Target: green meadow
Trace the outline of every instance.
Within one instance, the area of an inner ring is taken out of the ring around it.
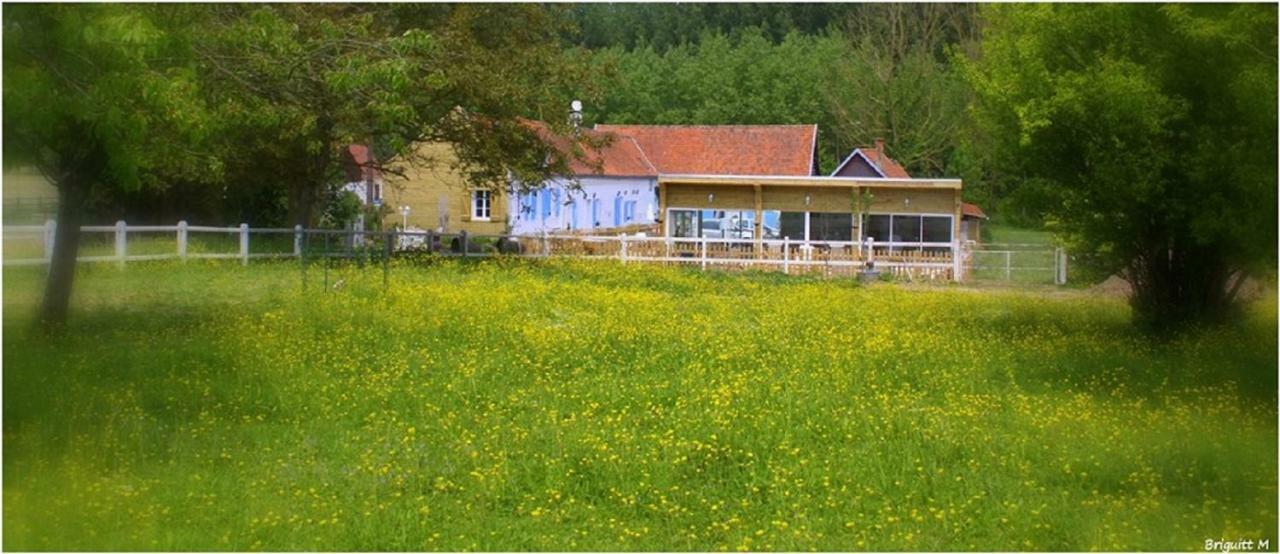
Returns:
[[[1276,299],[1258,301],[1237,324],[1156,340],[1132,330],[1124,300],[1070,291],[978,291],[956,286],[873,285],[756,273],[731,274],[571,261],[427,261],[380,266],[300,269],[298,263],[171,262],[83,265],[77,278],[71,321],[63,336],[42,336],[31,324],[44,273],[39,267],[5,268],[3,275],[3,547],[18,550],[1203,550],[1205,539],[1277,539]]]

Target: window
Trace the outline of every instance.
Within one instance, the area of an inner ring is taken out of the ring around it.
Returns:
[[[806,234],[807,212],[781,212],[780,219],[780,230],[781,236],[793,240],[803,241],[807,238]]]
[[[486,221],[490,219],[491,213],[491,192],[486,190],[476,190],[472,192],[472,219]]]
[[[670,219],[669,235],[674,237],[681,238],[697,238],[699,235],[698,230],[700,227],[699,216],[699,212],[694,210],[676,210],[674,209],[669,211]]]
[[[781,212],[774,210],[766,210],[762,212],[761,234],[763,238],[767,240],[782,239],[781,228]]]
[[[567,208],[570,214],[570,220],[569,229],[577,229],[579,225],[578,224],[578,220],[577,203],[575,199],[570,199]]]
[[[708,238],[753,239],[755,234],[754,219],[754,211],[737,211],[701,210],[701,236]]]
[[[620,226],[622,223],[622,196],[615,196],[613,206],[614,226]]]
[[[863,236],[873,238],[878,242],[890,242],[897,243],[893,250],[920,250],[922,246],[911,246],[903,247],[901,243],[950,243],[952,239],[952,216],[880,214],[866,216]],[[925,251],[945,251],[949,247],[925,247]]]
[[[864,239],[870,238],[878,242],[886,242],[890,241],[891,229],[891,215],[868,215],[864,224],[863,235]]]
[[[540,190],[539,193],[541,208],[541,220],[544,221],[551,216],[552,210],[552,196],[549,191],[544,190]]]
[[[810,212],[810,240],[819,241],[852,241],[852,213],[822,213]]]
[[[950,217],[924,216],[923,223],[922,238],[923,242],[951,242],[952,223]]]
[[[556,218],[561,216],[562,201],[561,203],[561,192],[559,189],[551,190],[552,194],[552,201]]]
[[[637,202],[638,201],[632,200],[624,202],[623,217],[625,221],[634,221]]]
[[[535,219],[536,207],[536,193],[532,192],[526,192],[521,194],[520,207],[520,213],[519,215],[521,219]]]
[[[894,215],[892,220],[893,225],[892,230],[893,242],[907,242],[909,243],[920,242],[922,218],[920,216],[908,215],[910,216]]]

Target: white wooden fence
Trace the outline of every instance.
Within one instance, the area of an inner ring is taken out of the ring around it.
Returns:
[[[368,255],[379,252],[388,256],[421,253],[450,257],[481,257],[496,256],[609,258],[626,263],[650,263],[731,269],[757,268],[791,273],[819,273],[825,275],[856,275],[870,270],[913,280],[963,280],[967,275],[969,246],[956,243],[818,241],[651,237],[637,235],[593,236],[544,234],[539,236],[475,235],[426,231],[372,231],[270,228],[196,226],[181,222],[172,226],[131,226],[122,221],[110,226],[82,226],[82,237],[96,234],[111,238],[111,253],[96,253],[83,247],[79,262],[112,262],[122,265],[130,261],[203,258],[239,259],[243,265],[256,258],[338,258]],[[56,223],[51,220],[44,225],[4,226],[5,249],[14,240],[42,240],[41,257],[13,257],[6,252],[4,265],[46,265],[51,259]],[[236,238],[234,250],[208,251],[190,249],[191,239],[201,234]],[[172,235],[172,250],[157,252],[157,244],[148,244],[145,252],[130,252],[130,235],[161,236],[163,244]],[[254,238],[274,235],[276,251],[252,252]]]

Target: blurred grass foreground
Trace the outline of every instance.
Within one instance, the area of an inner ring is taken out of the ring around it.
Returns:
[[[4,548],[11,550],[1096,550],[1200,550],[1206,539],[1277,538],[1276,309],[1274,297],[1252,306],[1245,321],[1157,342],[1132,331],[1124,301],[1076,293],[977,292],[952,286],[919,288],[746,273],[733,275],[601,262],[495,260],[479,262],[394,263],[385,289],[382,268],[334,268],[325,288],[315,267],[304,277],[297,263],[164,262],[81,267],[66,335],[52,339],[31,330],[43,269],[4,269]]]

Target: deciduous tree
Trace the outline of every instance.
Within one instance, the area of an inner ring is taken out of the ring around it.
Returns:
[[[1225,315],[1243,278],[1251,272],[1274,273],[1276,260],[1277,144],[1277,62],[1276,7],[1268,5],[1002,5],[989,7],[981,54],[966,65],[966,73],[978,96],[973,113],[990,146],[988,163],[1006,175],[1034,184],[1036,206],[1082,261],[1105,275],[1119,271],[1133,286],[1131,301],[1137,321],[1159,328]]]

